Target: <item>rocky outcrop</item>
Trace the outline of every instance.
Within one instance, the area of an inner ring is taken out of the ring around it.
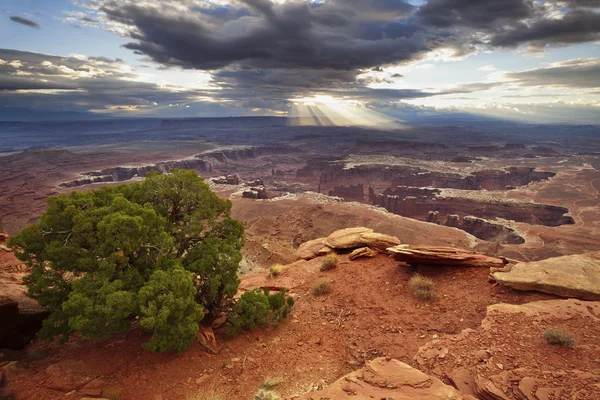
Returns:
[[[238,175],[225,175],[227,176],[222,176],[210,178],[210,181],[214,183],[214,184],[233,185],[239,185],[239,179]]]
[[[331,196],[343,198],[346,201],[356,201],[363,202],[365,199],[364,192],[364,188],[362,184],[357,185],[341,186],[335,186],[333,190],[329,190],[328,195]]]
[[[343,377],[326,388],[317,392],[308,393],[300,397],[301,400],[344,399],[348,398],[357,399],[379,399],[412,400],[416,399],[431,400],[461,400],[474,399],[470,396],[462,395],[459,391],[436,378],[428,375],[397,360],[385,358],[376,358],[368,363],[362,368]]]
[[[570,255],[532,262],[521,262],[513,266],[509,272],[496,272],[491,275],[494,280],[506,286],[520,290],[534,290],[558,295],[564,297],[569,297],[590,300],[600,300],[600,253],[589,253],[585,254]]]
[[[149,165],[136,167],[119,167],[109,168],[98,171],[87,172],[82,174],[80,178],[59,184],[60,187],[70,188],[94,183],[111,182],[120,182],[129,180],[135,178],[140,178],[144,177],[151,171],[157,171],[161,173],[167,173],[173,168],[212,172],[212,164],[206,161],[198,159],[186,159],[179,160],[160,162],[153,165]]]
[[[364,245],[370,248],[379,250],[384,251],[388,248],[394,246],[399,245],[400,241],[397,237],[389,235],[373,232],[365,232],[360,235],[360,239]]]
[[[89,365],[84,362],[71,359],[66,359],[47,367],[45,373],[47,378],[43,385],[47,388],[63,392],[68,392],[81,389],[86,384],[91,381],[96,377],[91,370]]]
[[[368,247],[361,247],[363,248],[358,248],[352,251],[349,255],[349,259],[352,260],[363,257],[374,257],[379,253],[375,250],[371,249]]]
[[[334,232],[327,237],[324,242],[324,245],[334,249],[351,249],[361,247],[365,244],[360,235],[367,233],[371,233],[374,231],[372,229],[363,227],[356,227],[354,228],[348,228],[339,230]]]
[[[300,245],[296,252],[296,258],[301,259],[308,260],[316,257],[319,255],[319,251],[323,248],[324,244],[323,243],[326,238],[320,238],[308,241]]]
[[[365,256],[371,257],[377,254],[377,250],[383,252],[389,247],[399,245],[400,241],[397,237],[389,235],[373,232],[373,229],[362,227],[355,227],[338,230],[334,232],[325,238],[321,238],[309,241],[300,245],[296,253],[297,258],[307,260],[318,256],[327,254],[335,250],[340,251],[355,249],[361,250],[361,255],[355,255],[356,257]]]
[[[445,266],[468,267],[489,267],[502,268],[508,263],[506,259],[495,257],[485,255],[485,254],[469,250],[446,247],[435,247],[402,245],[398,245],[387,249],[394,259],[412,265],[434,265]]]
[[[510,400],[596,399],[600,398],[600,373],[595,362],[600,356],[600,348],[594,340],[600,333],[600,302],[589,302],[569,299],[541,301],[519,305],[499,304],[488,306],[486,316],[478,329],[467,329],[457,335],[442,336],[421,347],[414,359],[421,370],[442,379],[447,379],[463,393],[485,400]],[[572,334],[577,341],[577,348],[570,348],[550,345],[543,340],[542,333],[548,327],[557,327]]]
[[[242,197],[244,198],[255,199],[268,199],[269,197],[266,188],[263,186],[254,186],[256,187],[251,187],[247,190],[242,193]]]

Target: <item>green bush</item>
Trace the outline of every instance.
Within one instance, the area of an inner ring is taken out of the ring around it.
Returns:
[[[239,283],[237,273],[244,241],[243,224],[231,218],[231,202],[216,195],[196,172],[173,169],[170,174],[149,173],[143,182],[102,188],[86,192],[76,192],[49,198],[47,210],[37,223],[24,229],[8,241],[18,258],[31,267],[31,273],[25,279],[29,295],[50,312],[39,335],[44,338],[66,341],[73,332],[92,338],[107,338],[113,333],[126,331],[134,319],[141,319],[141,326],[154,333],[146,347],[159,351],[173,349],[180,351],[192,342],[192,334],[203,315],[209,322],[232,305]]]
[[[275,294],[271,295],[267,290],[263,291],[256,289],[241,295],[239,299],[227,316],[227,320],[230,325],[230,334],[234,336],[244,331],[249,331],[261,327],[266,327],[272,324],[278,324],[289,314],[294,304],[293,298],[289,297],[285,291],[281,291]]]
[[[554,345],[570,347],[574,347],[576,345],[576,341],[572,335],[568,333],[555,328],[546,328],[543,333],[543,337],[548,344]]]
[[[336,268],[338,263],[337,255],[333,253],[331,253],[324,257],[320,268],[320,271],[327,271]]]
[[[425,301],[431,301],[437,299],[437,295],[435,291],[435,284],[433,280],[429,278],[423,276],[419,274],[415,274],[409,281],[409,285],[415,296],[419,299]]]

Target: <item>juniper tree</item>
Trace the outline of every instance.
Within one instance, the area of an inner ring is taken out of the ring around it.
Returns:
[[[228,307],[239,283],[237,272],[244,240],[243,225],[230,217],[231,201],[218,197],[194,171],[172,170],[170,174],[149,173],[143,182],[57,196],[48,199],[48,209],[35,225],[27,227],[8,241],[17,256],[33,269],[25,279],[29,295],[50,311],[40,334],[44,338],[66,339],[75,332],[88,337],[105,338],[114,333],[128,329],[132,320],[139,318],[142,326],[153,332],[148,348],[161,351],[171,348],[181,350],[191,343],[205,309],[210,317]]]

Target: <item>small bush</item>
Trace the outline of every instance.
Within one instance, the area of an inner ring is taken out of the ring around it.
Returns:
[[[574,347],[576,343],[574,338],[571,334],[567,333],[555,328],[547,328],[543,333],[543,337],[548,344],[554,345],[570,347]]]
[[[269,268],[269,277],[276,277],[280,275],[280,274],[283,270],[284,266],[280,264],[275,264]]]
[[[331,253],[324,257],[320,268],[320,271],[326,271],[331,270],[337,267],[338,261],[336,254]]]
[[[429,278],[423,276],[419,274],[415,274],[409,281],[409,285],[415,296],[419,299],[425,301],[431,301],[437,299],[437,295],[434,290],[435,284],[433,280]]]
[[[259,389],[254,395],[254,400],[280,400],[280,397],[276,392],[268,390],[263,389]]]
[[[244,293],[237,302],[227,316],[227,320],[231,326],[230,330],[230,334],[235,336],[243,331],[247,331],[255,329],[259,327],[265,327],[271,324],[278,324],[289,314],[294,304],[293,298],[289,297],[285,289],[271,296],[268,290],[262,291],[255,289],[255,290]]]
[[[313,286],[313,294],[316,296],[327,294],[331,292],[331,281],[327,279],[318,279]]]

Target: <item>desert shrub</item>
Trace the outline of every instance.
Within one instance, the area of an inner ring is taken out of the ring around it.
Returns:
[[[331,292],[331,281],[328,279],[324,279],[324,278],[316,281],[313,286],[313,294],[316,296],[327,294]]]
[[[284,266],[280,264],[275,264],[269,268],[269,277],[276,277],[280,275],[280,274],[283,270]]]
[[[270,390],[262,389],[261,387],[254,395],[253,399],[256,400],[279,400],[281,399],[279,395],[275,392]]]
[[[181,350],[192,342],[191,330],[197,330],[202,314],[209,322],[232,305],[239,284],[238,271],[244,239],[243,224],[230,217],[231,202],[216,195],[196,172],[173,169],[170,174],[149,173],[143,182],[72,193],[49,198],[47,210],[35,225],[28,226],[8,241],[18,258],[31,267],[31,273],[25,279],[29,295],[50,312],[40,333],[41,338],[67,340],[74,332],[90,338],[106,338],[114,333],[126,331],[135,319],[141,320],[141,326],[154,333],[146,347],[159,351],[171,349]]]
[[[548,344],[555,345],[570,347],[574,347],[576,344],[574,337],[570,333],[564,332],[558,329],[554,328],[546,328],[543,333],[543,337]]]
[[[239,299],[227,316],[227,320],[230,325],[230,334],[234,336],[242,332],[279,323],[289,314],[294,304],[293,298],[289,297],[284,289],[276,294],[270,294],[268,290],[263,291],[256,289],[241,295]]]
[[[419,299],[425,301],[431,301],[437,299],[437,295],[435,291],[435,284],[433,280],[429,278],[423,276],[419,274],[415,274],[409,281],[409,285],[415,296]]]
[[[323,259],[320,269],[320,271],[327,271],[336,268],[338,261],[336,254],[331,253],[331,254],[326,255]]]
[[[277,377],[267,377],[263,382],[260,387],[262,389],[269,390],[279,385],[284,382],[283,378]]]

